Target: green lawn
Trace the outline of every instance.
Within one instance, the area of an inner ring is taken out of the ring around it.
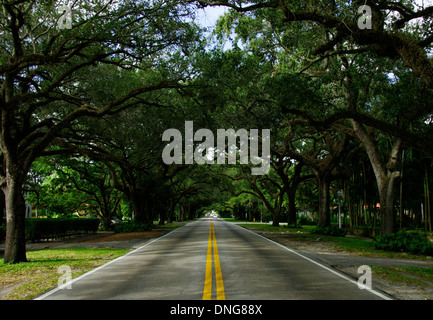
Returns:
[[[3,259],[0,260],[0,294],[0,299],[17,300],[22,300],[31,299],[56,286],[59,280],[64,274],[59,272],[59,267],[65,265],[70,267],[72,278],[76,277],[126,253],[130,250],[124,249],[100,248],[74,248],[60,249],[47,249],[28,251],[27,256],[28,262],[15,264],[5,264]]]

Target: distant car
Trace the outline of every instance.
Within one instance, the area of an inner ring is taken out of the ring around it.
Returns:
[[[111,220],[112,224],[118,224],[124,222],[116,217],[113,217]]]

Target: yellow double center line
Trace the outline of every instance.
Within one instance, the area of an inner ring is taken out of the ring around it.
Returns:
[[[212,296],[212,280],[213,276],[212,271],[212,245],[213,247],[213,253],[215,268],[216,290],[217,296],[217,300],[225,300],[225,296],[223,280],[222,275],[215,234],[215,229],[213,223],[214,222],[210,222],[210,226],[208,244],[207,252],[206,265],[205,281],[203,295],[203,300],[211,300]]]

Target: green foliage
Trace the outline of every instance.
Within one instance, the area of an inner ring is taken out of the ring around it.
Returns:
[[[378,234],[380,233],[380,228],[376,226],[375,228],[373,225],[360,225],[358,226],[353,226],[353,233],[363,237],[373,237]]]
[[[99,225],[99,219],[50,219],[52,218],[44,219],[34,219],[26,219],[26,239],[35,242],[44,239],[57,239],[72,235],[95,233],[98,229]]]
[[[134,221],[130,222],[127,222],[116,224],[113,226],[116,233],[136,232],[147,231],[151,230],[153,228],[148,224],[133,222]]]
[[[404,230],[401,230],[393,234],[383,235],[378,237],[374,239],[374,245],[376,249],[395,252],[406,252],[416,254],[429,255],[433,255],[433,243],[427,239],[426,235],[422,232],[416,231],[409,232]]]
[[[316,234],[334,236],[339,237],[343,237],[347,234],[346,230],[338,228],[338,227],[331,225],[330,226],[322,227],[317,227],[314,229],[313,229],[311,233]]]
[[[302,226],[303,225],[317,225],[317,221],[313,221],[313,220],[305,216],[300,216],[298,220],[298,224]]]
[[[32,190],[35,192],[31,192],[26,196],[26,200],[39,210],[43,214],[56,216],[61,215],[64,217],[71,214],[76,211],[81,210],[89,210],[88,206],[83,206],[81,202],[86,199],[84,194],[77,188],[70,179],[68,180],[65,174],[56,169],[62,168],[71,174],[75,172],[65,166],[70,164],[66,162],[62,167],[60,164],[62,160],[57,158],[41,158],[33,163],[30,173],[32,180]],[[84,182],[80,186],[85,187]]]
[[[384,132],[371,131],[380,152],[384,154],[389,150],[393,126],[423,135],[431,132],[431,93],[421,80],[401,63],[365,52],[350,54],[354,47],[348,42],[337,49],[348,53],[316,56],[311,52],[325,45],[325,34],[333,34],[333,28],[301,19],[287,23],[283,10],[267,8],[242,13],[231,10],[219,20],[214,30],[217,40],[231,40],[232,50],[217,45],[209,50],[196,50],[206,43],[199,40],[201,33],[190,20],[193,8],[182,1],[130,1],[108,6],[93,0],[74,2],[73,29],[56,30],[55,1],[35,2],[28,10],[20,1],[12,6],[24,16],[25,24],[3,24],[4,43],[0,61],[5,70],[15,70],[12,80],[16,93],[11,101],[21,101],[8,119],[16,119],[2,133],[25,132],[25,140],[15,143],[29,155],[58,154],[69,148],[66,157],[28,159],[24,162],[33,163],[28,184],[31,191],[25,198],[34,207],[48,214],[65,215],[74,212],[97,214],[110,224],[111,217],[134,212],[138,221],[152,221],[157,218],[174,217],[176,209],[181,220],[211,208],[240,219],[273,219],[269,207],[281,185],[286,187],[296,180],[292,169],[295,162],[308,162],[302,170],[306,176],[316,170],[314,163],[332,153],[331,142],[337,134],[329,125],[332,119],[344,133],[352,127],[342,118],[348,106],[347,89],[360,98],[354,108],[384,123]],[[168,128],[182,129],[185,120],[193,120],[195,128],[272,128],[272,148],[280,157],[272,157],[275,166],[265,178],[247,181],[241,168],[218,166],[166,166],[161,164],[161,134]],[[359,140],[350,141],[351,150],[336,168],[345,167],[345,204],[357,218],[350,221],[354,224],[376,225],[375,213],[361,206],[379,202],[374,171],[364,150],[358,150]],[[403,182],[403,209],[419,207],[419,195],[424,192],[424,154],[419,154],[411,165],[405,158]],[[353,15],[351,3],[342,2],[319,7],[316,2],[286,1],[287,10],[311,12],[336,18]],[[319,206],[317,186],[315,180],[303,180],[296,189],[296,208],[316,214]],[[35,226],[31,222],[27,231],[30,238],[63,236],[72,232],[48,219]],[[17,66],[13,57],[15,38],[11,28],[22,36],[22,57],[45,56],[44,61]],[[116,233],[149,230],[151,225],[137,222],[114,225]],[[338,236],[345,235],[345,231],[332,227],[317,228],[313,233]],[[39,139],[58,135],[68,144],[60,146]],[[304,216],[292,227],[317,224]],[[381,245],[395,247],[405,241],[384,239]],[[281,194],[281,207],[286,208],[288,195]],[[351,80],[346,90],[342,80],[350,76]],[[342,68],[343,56],[352,63]],[[4,21],[13,21],[3,9]],[[81,105],[90,107],[84,111],[76,112]],[[106,106],[112,110],[95,115]],[[278,212],[280,221],[284,221],[284,212]],[[331,191],[338,186],[332,181]],[[411,241],[418,248],[421,242]],[[288,166],[279,165],[284,160]]]
[[[298,229],[302,228],[302,226],[299,222],[298,220],[298,222],[286,225],[285,227],[289,228],[289,229],[293,228]]]

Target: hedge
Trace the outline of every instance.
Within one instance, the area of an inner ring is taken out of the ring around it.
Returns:
[[[94,218],[90,219],[88,218],[66,219],[51,218],[41,219],[28,218],[26,221],[26,239],[34,242],[45,239],[58,239],[73,235],[88,234],[93,234],[97,232],[100,220]]]
[[[119,233],[136,232],[147,231],[152,230],[152,228],[149,224],[145,224],[133,222],[122,222],[124,223],[114,224],[114,232]]]
[[[396,233],[391,234],[387,235],[383,235],[374,239],[374,245],[376,249],[388,251],[399,252],[406,252],[415,254],[428,255],[433,255],[433,243],[429,241],[424,232],[416,231],[407,231],[401,230]]]
[[[324,235],[334,236],[338,237],[342,237],[346,236],[347,233],[346,230],[345,230],[336,226],[330,225],[326,227],[319,227],[319,226],[312,230],[311,233],[315,234]]]

